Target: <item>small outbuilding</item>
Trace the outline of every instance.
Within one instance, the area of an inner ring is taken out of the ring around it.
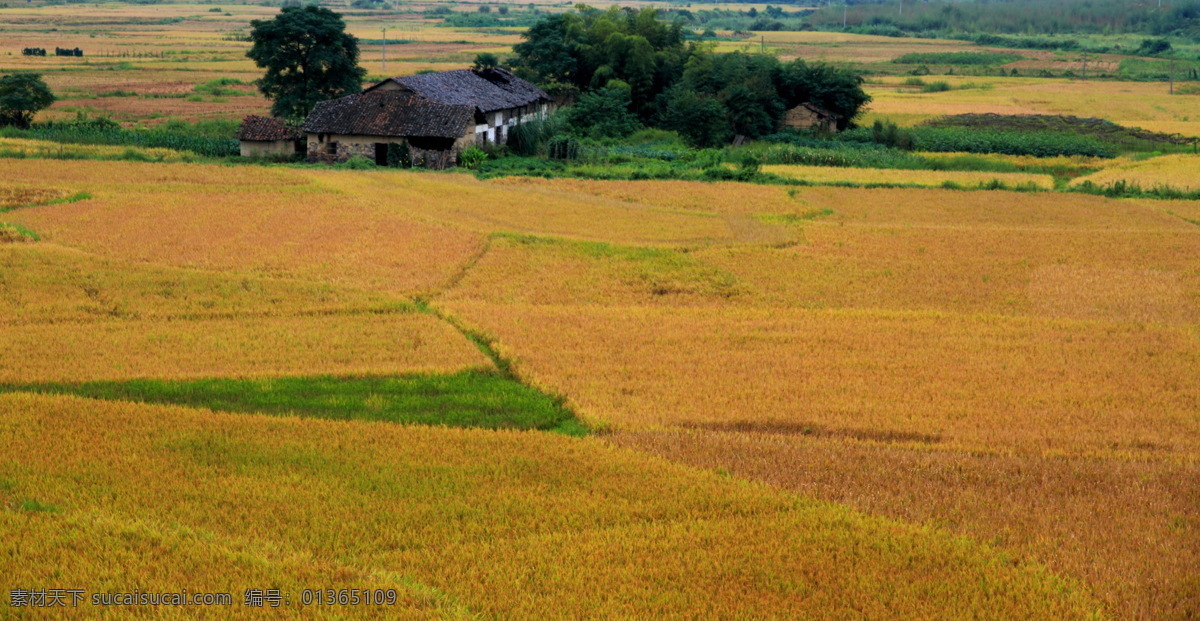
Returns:
[[[356,156],[364,157],[380,165],[387,165],[391,145],[404,148],[412,165],[439,169],[454,165],[461,150],[475,142],[474,109],[467,105],[455,105],[432,102],[407,92],[370,90],[366,92],[317,103],[301,127],[307,137],[308,160],[312,162],[342,162]]]
[[[235,136],[240,143],[240,155],[244,157],[290,157],[305,151],[304,136],[298,124],[276,118],[251,115],[244,118]]]
[[[783,126],[788,128],[810,130],[825,133],[833,133],[838,131],[838,126],[841,116],[809,102],[799,104],[786,112],[783,122]]]

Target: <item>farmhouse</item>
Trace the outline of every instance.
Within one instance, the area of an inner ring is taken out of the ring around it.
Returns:
[[[806,102],[800,104],[786,112],[783,122],[784,127],[799,129],[810,129],[824,133],[832,133],[838,130],[837,124],[841,117],[840,116],[812,103]]]
[[[383,81],[358,94],[318,103],[303,124],[309,161],[340,162],[355,156],[363,156],[381,165],[387,164],[389,148],[394,155],[397,149],[388,145],[405,148],[413,165],[441,168],[455,164],[459,153],[471,144],[506,143],[510,129],[518,124],[547,116],[551,109],[552,99],[535,86],[503,69],[459,70],[392,78]]]
[[[240,155],[244,157],[285,157],[304,152],[304,136],[298,127],[280,119],[251,115],[244,118],[235,136],[240,142]]]
[[[405,148],[412,165],[442,168],[453,165],[460,151],[475,141],[473,108],[465,105],[449,105],[429,101],[408,93],[392,91],[371,91],[318,103],[304,122],[302,130],[307,133],[308,161],[339,162],[360,155],[382,165],[388,164],[388,149]]]
[[[522,122],[546,117],[553,109],[553,99],[539,88],[503,69],[492,68],[480,70],[456,70],[391,78],[369,88],[367,92],[397,92],[408,93],[434,102],[451,105],[467,105],[473,109],[475,117],[474,133],[479,143],[506,143],[509,130]]]

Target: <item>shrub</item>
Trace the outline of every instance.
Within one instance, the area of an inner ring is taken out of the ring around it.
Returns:
[[[343,162],[339,163],[335,167],[339,169],[356,170],[367,170],[377,168],[376,164],[371,160],[365,157],[356,155]]]
[[[906,130],[900,129],[895,123],[888,121],[876,120],[872,127],[872,136],[875,143],[890,147],[906,150],[911,150],[913,142],[911,133]]]
[[[951,87],[949,83],[945,81],[937,81],[924,84],[921,90],[925,93],[942,92],[951,90]]]
[[[543,152],[545,145],[557,132],[561,124],[556,116],[544,119],[534,119],[517,125],[509,130],[507,145],[515,154],[522,156],[533,156]]]
[[[477,169],[488,157],[486,152],[478,146],[473,145],[468,147],[459,154],[458,161],[459,165],[468,169]]]

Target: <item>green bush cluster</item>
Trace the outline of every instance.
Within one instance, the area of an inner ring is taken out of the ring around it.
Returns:
[[[891,63],[900,64],[931,65],[998,65],[1024,59],[1020,55],[1011,53],[993,52],[935,52],[933,53],[909,53],[893,59]]]
[[[1042,131],[1022,131],[973,127],[916,127],[903,130],[905,142],[912,150],[934,152],[960,152],[988,154],[1028,155],[1040,157],[1071,156],[1114,157],[1119,153],[1116,148],[1098,139],[1088,136],[1060,132]],[[883,142],[875,128],[859,128],[839,134],[839,140],[875,143]]]

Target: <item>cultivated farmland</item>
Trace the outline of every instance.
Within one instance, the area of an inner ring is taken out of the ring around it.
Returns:
[[[824,618],[1191,619],[1200,615],[1200,165],[1185,139],[1122,153],[1044,156],[906,150],[885,142],[825,145],[826,136],[703,150],[651,127],[631,145],[584,140],[576,163],[534,154],[529,170],[434,171],[245,161],[229,133],[150,143],[176,121],[227,127],[270,106],[252,84],[263,72],[245,57],[250,20],[272,18],[278,7],[243,4],[0,4],[0,72],[40,71],[59,99],[37,122],[109,118],[144,141],[55,142],[54,128],[0,135],[0,591],[0,618],[42,618],[10,598],[13,589],[82,588],[90,592],[229,591],[234,604],[213,609],[137,606],[73,611],[95,618],[765,619]],[[1082,52],[984,47],[971,41],[817,31],[717,31],[714,49],[826,61],[867,71],[870,102],[858,132],[900,130],[955,113],[1096,117],[1152,131],[1200,136],[1194,84],[1081,78]],[[450,27],[449,19],[531,19],[571,8],[542,0],[527,5],[421,2],[392,6],[341,6],[369,78],[464,68],[482,51],[508,59],[525,26]],[[305,589],[394,589],[394,603],[349,608],[302,601]],[[1093,73],[1168,61],[1104,52],[1087,59]],[[246,589],[280,589],[285,611],[242,605]],[[20,47],[83,47],[87,56],[22,56]],[[690,10],[769,11],[767,4],[689,4]],[[1128,35],[1096,35],[1107,44],[1138,46]]]
[[[1195,558],[1194,481],[1200,356],[1196,335],[1200,232],[1179,212],[1191,203],[1062,195],[910,189],[798,188],[678,182],[478,181],[464,176],[223,168],[181,164],[80,163],[52,176],[26,159],[3,164],[23,175],[22,204],[87,193],[88,198],[16,209],[3,217],[39,233],[42,241],[4,247],[6,323],[4,381],[11,385],[102,380],[441,373],[494,365],[439,315],[480,334],[519,379],[565,400],[587,425],[610,433],[560,445],[582,459],[636,459],[618,445],[771,483],[787,490],[986,542],[1022,560],[1051,567],[1119,615],[1167,614],[1196,601],[1188,586]],[[507,616],[535,603],[490,599],[489,577],[474,587],[423,568],[408,576],[469,607]],[[623,555],[649,552],[614,535],[582,535],[572,549],[623,563]],[[8,410],[32,417],[49,408],[116,412],[66,397],[13,397]],[[1120,529],[1102,491],[1138,475],[1151,482],[1144,504],[1131,496],[1120,505]],[[1078,470],[1098,483],[1084,500],[1095,512],[1074,508],[1075,487],[1046,487]],[[995,468],[1015,473],[1008,508],[978,498],[994,493]],[[662,532],[664,546],[721,536],[674,526]],[[195,416],[197,428],[270,424],[255,418]],[[743,516],[708,529],[784,528],[781,522]],[[749,540],[731,539],[717,549],[725,561],[756,553]],[[13,472],[13,503],[40,487]],[[791,606],[765,585],[758,606]],[[1101,554],[1122,570],[1095,570],[1088,554]],[[312,441],[333,429],[294,421]],[[451,435],[439,441],[466,451],[474,436]],[[485,553],[478,541],[453,548],[467,559]],[[567,597],[562,614],[601,604]],[[222,226],[255,242],[238,244],[213,233]],[[160,410],[144,409],[127,424],[161,420]],[[280,539],[246,541],[261,546],[303,537],[281,531]],[[337,229],[339,214],[353,214],[358,226]],[[830,604],[844,606],[854,589],[846,585]],[[426,314],[412,295],[430,300],[440,315]],[[937,483],[947,467],[966,479]],[[61,520],[79,525],[80,514],[63,509]],[[190,410],[173,410],[171,421],[191,420]],[[198,525],[215,520],[196,504]],[[1070,506],[1071,527],[1054,519]],[[718,598],[706,610],[735,610]],[[771,571],[794,571],[782,556]],[[66,495],[36,499],[60,507]],[[10,415],[9,434],[26,419]],[[272,204],[290,215],[272,221]],[[355,573],[368,583],[386,574]],[[555,535],[536,545],[564,545]],[[526,446],[533,436],[503,440]]]

